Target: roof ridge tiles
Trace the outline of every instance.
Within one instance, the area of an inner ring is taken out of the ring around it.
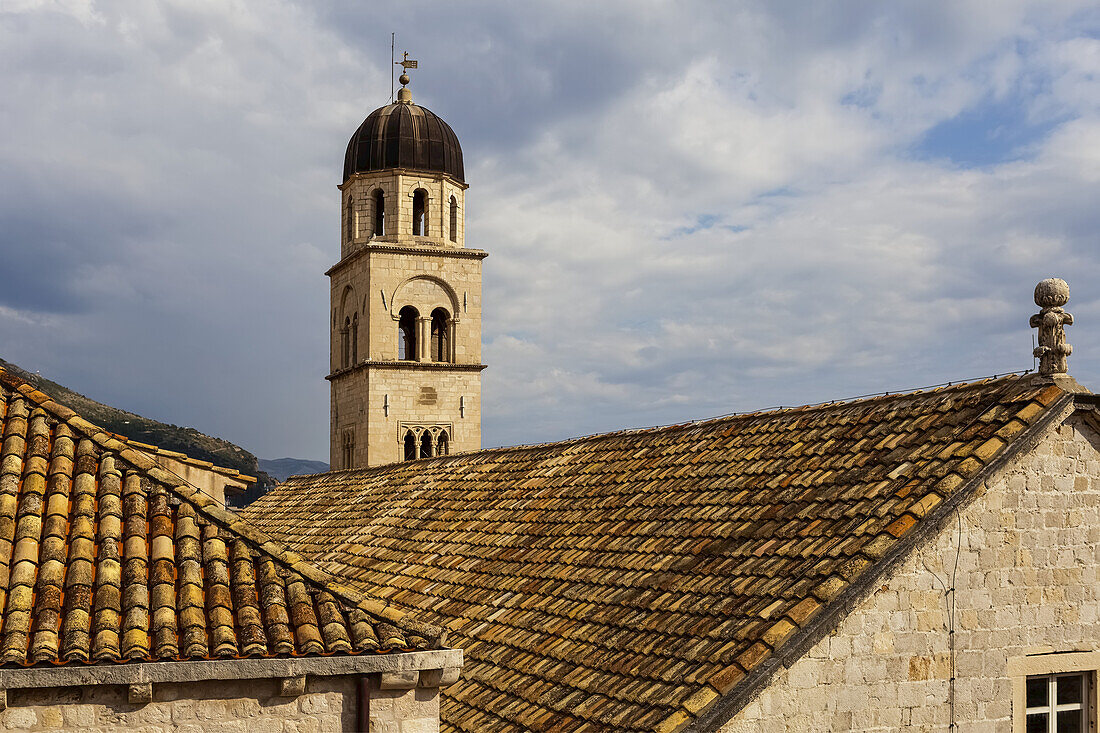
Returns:
[[[458,452],[436,457],[417,460],[416,465],[422,471],[434,465],[446,465],[473,459],[516,452],[530,452],[553,448],[569,449],[588,443],[609,441],[626,436],[656,435],[679,430],[688,430],[722,422],[743,422],[750,418],[770,417],[798,412],[827,411],[850,409],[876,401],[899,400],[917,397],[929,397],[942,391],[963,392],[987,386],[994,382],[1007,384],[1029,378],[1030,370],[1026,370],[973,380],[942,384],[935,387],[868,395],[842,400],[813,403],[797,406],[783,406],[746,412],[732,413],[708,418],[648,427],[628,428],[607,432],[589,434],[556,441],[508,446],[500,446],[472,451]],[[334,470],[320,473],[295,475],[291,479],[333,477],[347,474],[368,475],[391,468],[394,463],[375,466]],[[1030,377],[1038,380],[1037,374]]]

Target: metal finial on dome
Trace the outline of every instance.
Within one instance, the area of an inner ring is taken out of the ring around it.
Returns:
[[[1057,278],[1049,278],[1038,283],[1034,292],[1034,301],[1042,310],[1030,318],[1031,328],[1038,328],[1038,345],[1034,350],[1034,356],[1040,359],[1039,375],[1064,375],[1067,371],[1067,358],[1072,352],[1072,346],[1065,341],[1064,326],[1074,324],[1073,316],[1062,308],[1069,300],[1069,286],[1064,280]]]
[[[418,68],[418,60],[409,60],[407,51],[403,53],[403,60],[394,63],[403,67],[403,71],[398,80],[403,87],[398,91],[398,102],[405,103],[411,103],[411,92],[407,87],[411,80],[406,71],[411,68]]]

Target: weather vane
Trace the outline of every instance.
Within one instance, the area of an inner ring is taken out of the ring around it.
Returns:
[[[410,69],[418,68],[418,64],[417,60],[412,60],[408,58],[408,52],[403,52],[403,59],[400,61],[394,61],[395,38],[395,33],[391,33],[391,61],[393,65],[399,65],[403,67],[403,72],[398,80],[404,88],[408,84],[410,80],[406,72]],[[391,92],[390,101],[392,102],[394,97],[393,78],[393,71],[391,65]],[[404,101],[409,101],[412,95],[405,89]]]
[[[403,60],[395,62],[395,65],[401,65],[403,69],[407,70],[411,68],[418,68],[418,61],[408,59],[408,51],[403,52]]]
[[[418,62],[408,58],[408,52],[403,52],[403,60],[394,63],[403,67],[403,71],[398,80],[403,87],[398,91],[398,102],[407,103],[411,103],[411,93],[407,86],[410,81],[410,78],[407,73],[408,68],[418,68]]]

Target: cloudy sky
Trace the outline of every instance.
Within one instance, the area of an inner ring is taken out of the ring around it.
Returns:
[[[484,272],[484,445],[532,442],[922,386],[1030,368],[1032,288],[1042,277],[1061,275],[1072,285],[1071,374],[1100,389],[1100,9],[1088,2],[626,2],[374,2],[0,0],[0,356],[105,402],[233,440],[261,456],[327,459],[327,268],[339,258],[339,177],[347,139],[366,115],[390,97],[390,31],[421,65],[413,78],[414,99],[447,119],[462,141],[467,172],[467,244],[490,251]]]

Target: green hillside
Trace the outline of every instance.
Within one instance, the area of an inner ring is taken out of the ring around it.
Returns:
[[[59,403],[68,407],[89,421],[121,436],[177,452],[224,467],[236,469],[242,473],[257,477],[258,485],[249,491],[250,498],[256,498],[275,482],[270,476],[259,470],[257,457],[239,446],[225,440],[207,435],[193,428],[163,423],[98,402],[55,382],[0,359],[0,367],[30,383]]]

